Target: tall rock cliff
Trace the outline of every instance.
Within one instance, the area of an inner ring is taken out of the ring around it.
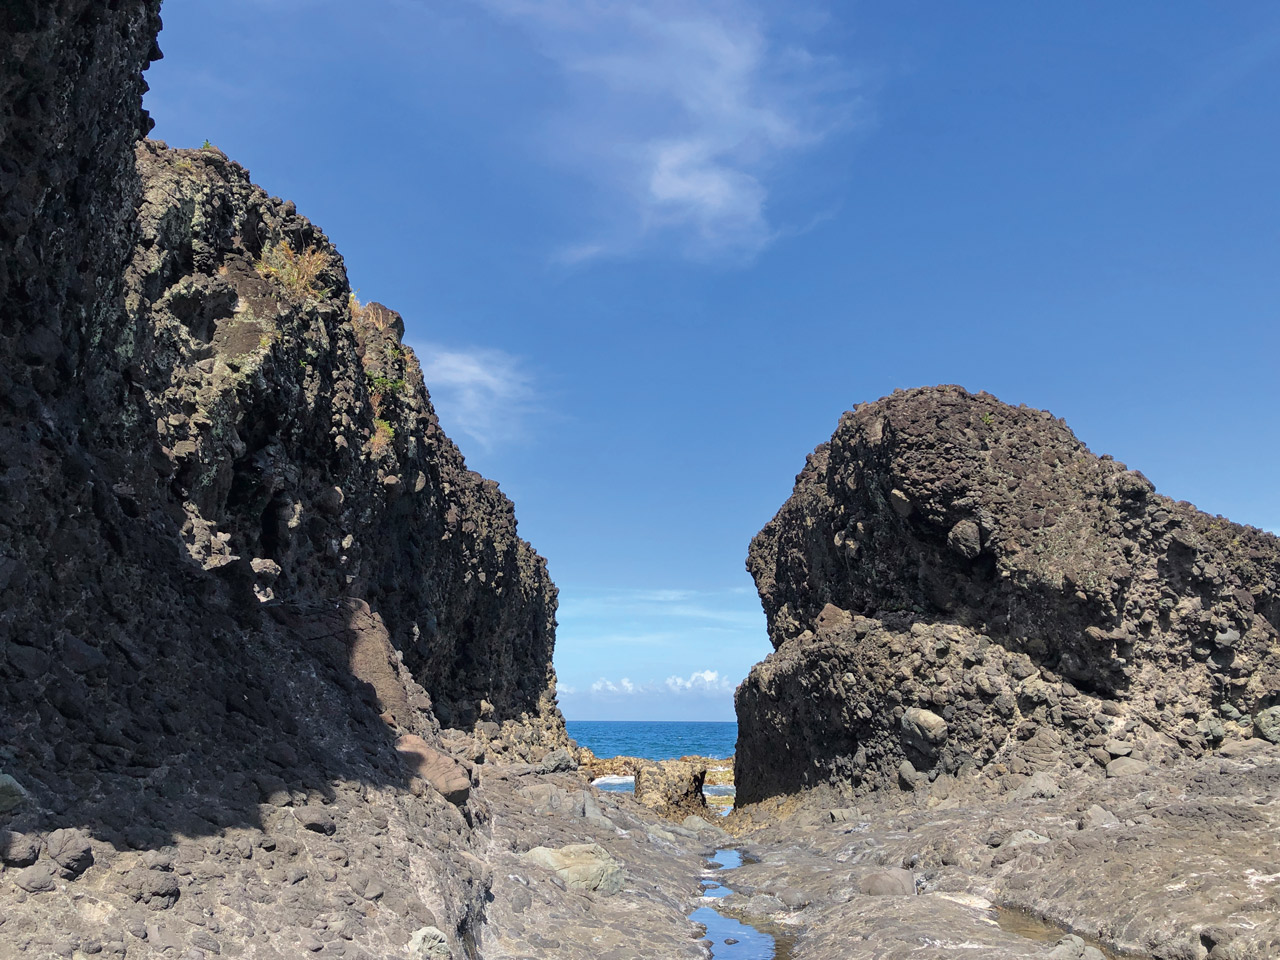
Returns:
[[[425,956],[471,953],[492,878],[480,859],[489,813],[469,766],[447,755],[448,727],[474,733],[490,756],[535,760],[566,741],[551,668],[556,597],[543,560],[518,536],[512,506],[493,483],[470,471],[439,425],[396,312],[351,298],[341,258],[320,231],[215,149],[181,151],[138,139],[150,128],[140,100],[159,25],[157,0],[13,2],[0,8],[0,731],[0,957],[106,952],[143,956],[236,944],[245,956],[295,956],[341,940],[358,916],[361,948],[400,953],[416,931]]]
[[[738,796],[743,803],[826,783],[855,792],[894,783],[912,790],[944,774],[1033,770],[1063,763],[1099,772],[1210,748],[1225,738],[1255,735],[1280,740],[1280,541],[1270,534],[1206,514],[1157,494],[1143,475],[1089,451],[1060,419],[953,386],[899,392],[846,413],[832,439],[811,454],[788,502],[752,542],[747,564],[759,590],[775,652],[755,668],[739,692]]]

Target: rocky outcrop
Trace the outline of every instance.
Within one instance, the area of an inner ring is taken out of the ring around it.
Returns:
[[[948,798],[937,789],[951,778],[935,780],[926,803],[920,794],[885,789],[859,798],[855,808],[828,809],[835,792],[826,787],[759,803],[732,814],[734,832],[754,856],[727,881],[736,893],[717,903],[752,922],[797,934],[792,955],[814,960],[945,960],[959,956],[1075,958],[1125,957],[1178,960],[1230,957],[1242,960],[1270,960],[1280,954],[1274,837],[1280,826],[1280,748],[1258,737],[1226,744],[1221,751],[1129,776],[1103,779],[1069,771],[952,781]]]
[[[515,724],[512,735],[527,742],[561,741],[551,665],[556,594],[543,561],[517,534],[512,505],[493,483],[468,470],[455,446],[441,431],[399,315],[377,303],[360,306],[349,293],[341,258],[322,234],[287,203],[267,197],[239,166],[213,149],[178,151],[147,142],[137,149],[143,184],[140,243],[127,271],[127,322],[121,335],[97,354],[99,388],[148,443],[155,453],[154,469],[130,480],[135,502],[164,504],[189,559],[261,601],[296,604],[356,595],[376,611],[410,670],[431,694],[435,712],[445,725],[470,728],[480,721]],[[112,379],[124,359],[132,372],[127,390]]]
[[[471,472],[439,426],[398,314],[351,299],[341,258],[321,232],[215,149],[181,151],[145,141],[141,71],[157,52],[158,2],[18,1],[0,11],[0,619],[0,957],[113,953],[272,956],[399,954],[417,935],[419,952],[473,954],[489,900],[488,801],[475,790],[474,766],[486,759],[533,761],[568,743],[555,702],[551,661],[556,596],[542,559],[518,536],[512,506],[493,483]]]
[[[704,816],[708,814],[708,807],[703,792],[707,774],[706,762],[676,760],[661,761],[642,761],[635,769],[635,797],[638,802],[668,819],[682,821],[689,816]]]
[[[1147,764],[1179,752],[1200,753],[1231,737],[1265,736],[1280,695],[1280,540],[1156,494],[1147,478],[1089,450],[1052,415],[947,386],[898,393],[845,414],[833,438],[810,455],[792,496],[752,543],[747,564],[760,592],[775,652],[754,670],[737,695],[739,725],[737,784],[740,804],[828,782],[854,792],[895,783],[910,789],[961,770],[1027,773],[1063,762],[1102,774],[1120,757]]]

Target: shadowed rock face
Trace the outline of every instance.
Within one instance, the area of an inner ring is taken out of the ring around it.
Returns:
[[[0,731],[0,953],[44,956],[105,939],[134,955],[218,949],[208,912],[253,956],[299,955],[318,916],[339,927],[356,902],[382,905],[359,922],[365,950],[396,953],[415,929],[438,925],[456,947],[477,930],[486,900],[485,801],[462,787],[469,769],[450,766],[441,788],[415,777],[396,750],[397,737],[412,736],[436,751],[442,727],[483,725],[488,755],[532,760],[567,742],[553,693],[554,589],[542,560],[517,534],[512,505],[493,483],[471,472],[438,424],[398,314],[376,304],[354,312],[341,259],[320,231],[215,150],[177,151],[145,141],[142,69],[157,55],[158,1],[18,0],[0,8]],[[75,906],[89,886],[112,922]]]
[[[751,544],[747,565],[758,586],[776,652],[754,670],[736,699],[740,724],[738,791],[742,802],[827,781],[845,785],[893,782],[907,760],[906,781],[1007,759],[1024,763],[1103,761],[1104,743],[1116,717],[1139,724],[1128,735],[1160,739],[1159,749],[1201,750],[1227,736],[1247,736],[1280,698],[1280,541],[1267,533],[1198,512],[1190,505],[1158,496],[1143,475],[1089,451],[1059,419],[951,386],[900,392],[845,414],[833,438],[810,455],[791,498]]]

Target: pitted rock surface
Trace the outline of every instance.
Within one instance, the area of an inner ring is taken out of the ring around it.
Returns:
[[[952,386],[903,391],[845,414],[833,438],[810,455],[791,498],[752,543],[747,565],[758,586],[775,650],[739,689],[738,798],[744,803],[829,782],[854,791],[991,767],[1025,773],[1059,763],[1101,771],[1114,759],[1103,746],[1111,739],[1131,745],[1127,773],[1185,751],[1194,755],[1236,738],[1269,735],[1271,711],[1280,701],[1280,539],[1157,495],[1143,475],[1091,452],[1053,416]]]
[[[419,790],[394,747],[398,735],[416,736],[437,752],[534,763],[568,742],[555,701],[551,661],[556,595],[543,561],[518,535],[512,506],[494,483],[471,472],[439,425],[397,313],[351,300],[341,256],[290,203],[268,196],[216,148],[180,151],[146,140],[142,69],[156,56],[157,0],[15,0],[0,11],[0,731],[0,958],[88,955],[289,957],[317,953],[355,958],[403,954],[415,932],[434,926],[456,957],[471,952],[491,908],[488,801]]]

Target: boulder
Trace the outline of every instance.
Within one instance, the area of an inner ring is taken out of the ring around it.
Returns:
[[[426,743],[422,738],[411,734],[405,734],[397,740],[396,749],[407,767],[429,784],[449,802],[459,806],[465,804],[470,794],[471,782],[468,772],[457,761]]]
[[[916,892],[915,880],[912,871],[899,868],[886,868],[866,874],[860,878],[857,885],[860,892],[865,895],[876,896],[914,896]]]
[[[1096,948],[1088,945],[1079,937],[1074,935],[1069,935],[1059,940],[1052,951],[1047,955],[1049,960],[1105,960],[1104,954]]]
[[[948,737],[948,724],[942,717],[930,710],[912,707],[904,712],[901,722],[901,728],[905,741],[909,746],[922,753],[934,753]]]
[[[831,438],[810,454],[787,502],[751,542],[747,564],[761,598],[774,651],[754,668],[735,694],[738,718],[737,801],[740,806],[826,784],[854,797],[894,784],[918,788],[902,761],[933,782],[967,772],[1025,776],[1066,766],[1085,768],[1134,753],[1159,764],[1239,735],[1251,716],[1256,737],[1280,739],[1280,708],[1270,700],[1280,688],[1280,539],[1157,494],[1148,479],[1110,458],[1093,454],[1059,418],[954,385],[900,391],[844,414]],[[1158,743],[1138,725],[1175,705],[1178,716],[1197,719],[1196,734]]]
[[[7,774],[0,773],[0,814],[9,813],[18,807],[26,798],[26,792],[15,778]]]
[[[624,875],[621,865],[596,843],[582,843],[553,848],[540,846],[532,849],[524,855],[526,859],[553,872],[571,889],[587,892],[597,892],[608,897],[622,890]]]
[[[635,768],[635,797],[640,803],[666,817],[678,822],[691,814],[701,816],[708,815],[708,809],[703,792],[707,770],[706,763],[670,760],[658,762],[643,761]]]
[[[1147,770],[1149,765],[1144,762],[1128,756],[1112,759],[1106,766],[1106,774],[1108,778],[1133,775],[1141,773]]]
[[[450,960],[452,953],[447,936],[440,930],[433,926],[426,926],[417,930],[412,934],[408,946],[409,955],[414,960]]]
[[[40,837],[34,834],[27,834],[0,829],[0,862],[11,867],[24,867],[35,863],[41,851],[42,843]]]
[[[83,873],[94,861],[93,853],[88,835],[77,829],[58,829],[49,834],[45,842],[46,850],[51,859],[61,867],[67,876],[76,877]]]
[[[1280,706],[1274,706],[1258,712],[1254,718],[1254,730],[1256,735],[1272,743],[1280,744]]]
[[[29,893],[37,893],[48,892],[54,889],[60,872],[57,865],[51,861],[43,860],[18,872],[14,878],[14,883],[23,890]]]
[[[577,769],[578,763],[565,748],[557,748],[546,755],[542,762],[542,771],[548,774],[552,773],[567,772]]]
[[[1097,804],[1092,804],[1084,813],[1078,821],[1079,829],[1112,827],[1119,825],[1121,821],[1112,812]]]
[[[319,805],[304,805],[293,810],[293,817],[307,830],[331,836],[336,830],[336,822],[332,813],[324,807]]]

